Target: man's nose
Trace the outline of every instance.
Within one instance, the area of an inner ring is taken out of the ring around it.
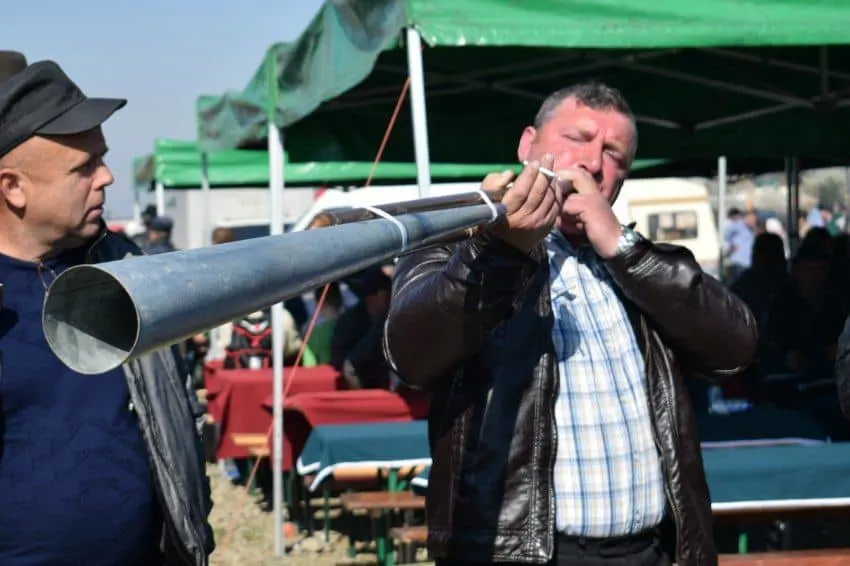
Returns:
[[[98,168],[96,181],[95,186],[100,189],[104,189],[114,183],[114,177],[109,167],[104,164],[100,164],[102,165]]]
[[[602,170],[602,149],[601,144],[593,143],[588,143],[581,150],[576,166],[580,167],[589,173],[593,177],[596,182],[601,182]]]

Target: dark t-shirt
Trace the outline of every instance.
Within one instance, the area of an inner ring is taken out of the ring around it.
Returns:
[[[0,461],[0,564],[12,566],[35,565],[129,565],[156,564],[160,530],[154,485],[142,433],[130,405],[128,387],[122,369],[96,376],[79,375],[62,364],[48,348],[40,322],[45,288],[65,267],[82,262],[82,251],[74,251],[40,269],[36,265],[0,256],[0,283],[4,284],[3,307],[0,311]]]

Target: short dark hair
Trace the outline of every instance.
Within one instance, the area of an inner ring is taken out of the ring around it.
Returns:
[[[621,91],[596,80],[589,80],[560,89],[550,94],[542,103],[534,119],[534,127],[539,128],[550,118],[552,113],[567,99],[574,98],[581,104],[594,109],[605,110],[613,110],[628,117],[635,126],[635,150],[637,142],[637,133],[636,120],[630,106]]]

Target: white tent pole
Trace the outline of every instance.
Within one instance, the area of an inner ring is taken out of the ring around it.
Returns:
[[[160,216],[164,215],[165,211],[165,203],[164,186],[162,182],[156,182],[155,187],[156,207],[157,215]]]
[[[417,182],[419,190],[419,197],[424,198],[430,196],[430,185],[429,150],[425,93],[421,38],[417,30],[409,26],[406,30],[406,44],[410,85],[411,112],[412,116],[415,155],[417,171]]]
[[[283,312],[283,303],[276,303],[271,310],[273,366],[273,442],[272,451],[274,535],[276,556],[283,556],[285,545],[283,529],[283,479],[282,475],[283,417],[284,371],[283,367],[284,341]],[[283,233],[284,153],[282,134],[272,120],[268,125],[270,228],[270,235],[278,235]]]
[[[202,196],[204,204],[203,215],[203,231],[202,246],[210,246],[212,242],[211,233],[212,228],[211,207],[211,198],[210,185],[208,173],[208,154],[205,152],[201,152],[201,182]]]
[[[725,156],[720,156],[717,161],[718,173],[718,230],[721,240],[719,244],[720,250],[718,261],[718,279],[724,281],[724,273],[725,263],[724,259],[725,245],[724,232],[726,225],[726,221],[727,209],[726,205],[727,183],[727,164]]]

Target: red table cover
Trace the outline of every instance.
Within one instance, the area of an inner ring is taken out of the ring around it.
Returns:
[[[207,391],[207,411],[219,426],[219,436],[216,454],[218,458],[246,458],[250,456],[246,448],[233,445],[231,434],[258,434],[267,433],[272,423],[270,413],[263,409],[263,403],[273,390],[273,369],[248,370],[244,369],[226,370],[215,364],[210,364],[211,367],[205,368],[205,383]],[[291,396],[314,392],[334,391],[342,387],[344,382],[332,366],[318,366],[310,368],[301,367],[284,369],[284,381],[287,395]],[[294,374],[294,382],[288,384]]]

